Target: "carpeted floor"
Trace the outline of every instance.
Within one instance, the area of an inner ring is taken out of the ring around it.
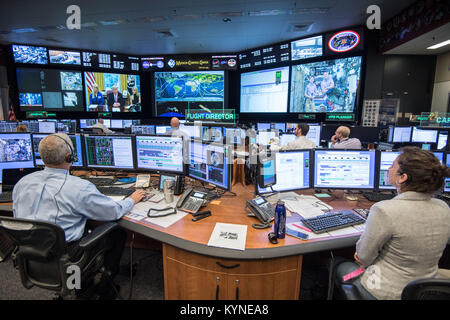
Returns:
[[[136,273],[133,277],[133,287],[131,299],[136,300],[160,300],[164,299],[163,273],[162,252],[140,249],[133,249],[133,264],[137,262]],[[14,269],[12,260],[9,258],[5,261],[0,263],[0,300],[50,300],[55,296],[54,292],[34,287],[28,290],[23,287],[18,270]],[[129,268],[123,268],[125,272],[121,272],[115,279],[115,283],[121,287],[120,294],[124,299],[128,299],[130,285]],[[121,262],[121,266],[129,266],[130,256],[130,248],[125,248]]]

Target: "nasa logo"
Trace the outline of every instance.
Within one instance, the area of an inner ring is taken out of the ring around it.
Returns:
[[[164,66],[164,62],[162,61],[158,61],[156,65],[157,65],[158,68],[162,69]]]
[[[148,69],[150,66],[150,62],[149,61],[145,61],[142,63],[142,67],[145,69]]]
[[[175,61],[172,59],[171,58],[168,62],[168,64],[172,69],[175,65]]]
[[[337,33],[332,36],[328,42],[328,46],[330,50],[340,53],[349,51],[356,47],[359,43],[360,42],[360,38],[359,34],[355,32],[350,30],[345,30],[347,31],[342,31]]]
[[[229,59],[228,62],[229,67],[233,67],[236,66],[236,60],[234,59]]]

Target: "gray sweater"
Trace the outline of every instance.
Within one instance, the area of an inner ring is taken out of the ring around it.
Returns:
[[[360,261],[366,269],[361,278],[361,285],[378,299],[400,299],[402,290],[410,281],[423,278],[431,278],[436,277],[438,269],[438,263],[450,236],[450,209],[445,202],[432,198],[429,194],[410,192],[403,192],[391,200],[383,201],[377,203],[371,207],[364,231],[356,245],[356,250]]]

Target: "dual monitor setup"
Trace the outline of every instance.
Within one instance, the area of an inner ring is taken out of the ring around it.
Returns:
[[[147,135],[91,135],[75,134],[69,136],[73,143],[75,160],[73,164],[74,168],[98,169],[107,170],[120,170],[140,172],[152,172],[173,175],[186,175],[203,183],[208,183],[216,187],[230,191],[231,185],[232,161],[230,161],[231,151],[226,145],[221,145],[203,141],[189,140],[189,151],[185,150],[186,146],[182,137]],[[27,168],[44,165],[39,150],[39,142],[50,134],[10,133],[0,133],[0,169],[17,168]]]
[[[312,188],[323,189],[366,190],[378,191],[395,190],[388,180],[388,172],[389,168],[401,151],[355,150],[321,149],[312,150],[301,150],[279,151],[270,158],[265,158],[258,171],[259,183],[255,184],[255,193],[263,195],[274,191],[278,192],[293,191]],[[450,165],[450,155],[442,151],[432,151],[441,162]],[[450,193],[450,179],[446,179],[444,191]]]

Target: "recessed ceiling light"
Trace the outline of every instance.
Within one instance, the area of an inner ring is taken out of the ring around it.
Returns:
[[[429,47],[426,49],[437,49],[439,48],[447,45],[450,44],[450,40],[447,40],[442,42]]]

